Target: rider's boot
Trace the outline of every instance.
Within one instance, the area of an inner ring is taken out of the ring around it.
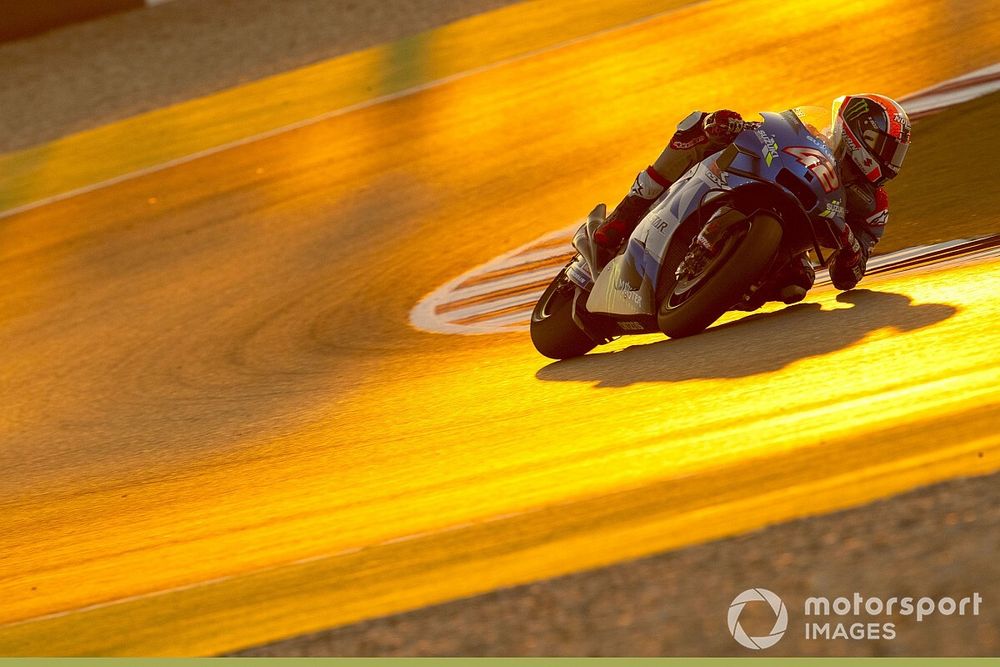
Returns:
[[[789,260],[787,264],[783,267],[754,294],[742,300],[732,307],[736,310],[750,312],[756,310],[769,301],[779,301],[789,305],[800,302],[813,285],[815,278],[814,268],[804,253]]]
[[[792,259],[782,272],[775,299],[786,304],[792,304],[801,301],[812,287],[815,280],[815,270],[807,256],[803,254]]]
[[[670,186],[671,182],[661,175],[651,166],[638,174],[629,193],[616,207],[594,234],[595,242],[606,250],[617,250],[632,232],[657,198]]]

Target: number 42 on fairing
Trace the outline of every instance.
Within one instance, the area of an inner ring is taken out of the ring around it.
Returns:
[[[826,155],[818,149],[799,146],[785,147],[783,151],[793,156],[817,176],[825,192],[829,193],[838,189],[841,185],[838,175],[834,166]]]

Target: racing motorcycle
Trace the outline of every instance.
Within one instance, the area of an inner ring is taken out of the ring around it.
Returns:
[[[754,311],[772,296],[783,269],[804,252],[813,251],[820,265],[826,264],[820,246],[838,249],[844,244],[844,194],[831,145],[824,130],[830,126],[829,114],[820,108],[801,107],[778,113],[762,112],[763,121],[748,123],[732,144],[701,161],[657,199],[617,254],[596,245],[593,234],[604,221],[607,209],[600,203],[571,240],[577,253],[552,281],[533,309],[530,326],[531,341],[540,353],[555,360],[579,356],[622,335],[662,332],[672,338],[692,335],[707,328],[728,310]]]

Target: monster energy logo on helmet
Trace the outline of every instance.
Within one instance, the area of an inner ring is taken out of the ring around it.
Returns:
[[[844,118],[849,121],[854,119],[864,114],[868,111],[868,101],[863,98],[853,98],[843,112]]]

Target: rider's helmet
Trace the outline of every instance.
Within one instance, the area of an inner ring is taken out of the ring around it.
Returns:
[[[910,142],[910,121],[902,106],[888,97],[871,94],[841,96],[833,102],[833,145],[838,161],[844,162],[849,159],[869,182],[879,186],[897,176]]]

